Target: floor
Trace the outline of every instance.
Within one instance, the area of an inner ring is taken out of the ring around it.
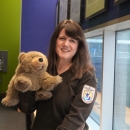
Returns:
[[[6,107],[1,104],[1,98],[0,101],[0,130],[26,130],[26,119],[25,114],[18,112],[17,111],[16,107]]]

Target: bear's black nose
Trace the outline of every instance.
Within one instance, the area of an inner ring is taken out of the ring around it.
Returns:
[[[39,58],[39,62],[43,62],[43,58]]]

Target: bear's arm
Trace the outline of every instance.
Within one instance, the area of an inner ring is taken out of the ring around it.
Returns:
[[[35,92],[33,91],[28,91],[24,93],[20,92],[19,93],[19,104],[17,105],[20,110],[21,112],[22,110],[22,112],[27,114],[32,113],[36,110],[37,106],[37,102],[35,100]]]
[[[62,77],[61,77],[58,75],[54,76],[50,75],[47,71],[41,80],[41,86],[43,90],[50,91],[54,89],[58,84],[62,82]]]

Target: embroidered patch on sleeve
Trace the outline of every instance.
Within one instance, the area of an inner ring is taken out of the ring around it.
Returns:
[[[87,85],[84,85],[82,92],[82,93],[81,97],[83,102],[87,104],[90,104],[93,100],[95,93],[95,88],[92,87]]]

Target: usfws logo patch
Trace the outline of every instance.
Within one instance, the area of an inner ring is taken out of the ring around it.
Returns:
[[[81,97],[83,102],[87,104],[90,104],[93,100],[95,93],[95,88],[92,87],[87,85],[84,85],[82,92],[82,93]]]

